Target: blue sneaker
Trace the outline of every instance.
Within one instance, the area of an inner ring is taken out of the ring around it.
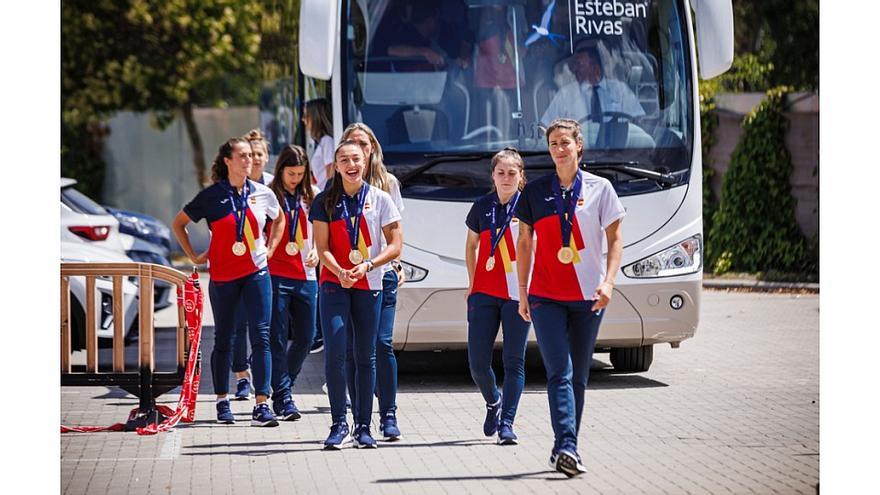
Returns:
[[[587,471],[581,460],[580,456],[576,452],[569,450],[563,449],[558,452],[555,469],[570,478],[586,473]]]
[[[395,441],[399,439],[401,435],[401,433],[397,425],[396,416],[395,411],[389,411],[384,415],[383,415],[380,421],[379,429],[383,436],[388,441]]]
[[[228,400],[223,400],[216,403],[217,417],[217,422],[223,424],[234,424],[235,420],[234,416],[231,411],[230,404]]]
[[[237,390],[235,394],[235,400],[249,400],[251,393],[251,387],[250,382],[248,378],[240,378],[237,383]]]
[[[281,401],[273,401],[273,407],[275,415],[283,421],[294,421],[301,418],[301,414],[291,397],[287,397]]]
[[[486,404],[487,411],[483,426],[483,431],[485,436],[490,437],[494,435],[498,430],[499,422],[500,424],[501,407],[502,399],[499,393],[499,399],[494,405]]]
[[[355,442],[355,446],[358,448],[377,448],[377,444],[371,435],[370,430],[370,425],[368,424],[356,425],[352,436]]]
[[[334,423],[331,427],[329,436],[327,438],[324,442],[324,450],[339,450],[342,446],[349,434],[349,428],[347,423],[343,422]]]
[[[506,421],[502,421],[498,430],[498,436],[497,443],[500,445],[514,445],[518,444],[518,439],[517,435],[513,431],[512,424]]]
[[[264,427],[277,427],[279,424],[266,403],[260,403],[254,407],[252,415],[251,426]]]

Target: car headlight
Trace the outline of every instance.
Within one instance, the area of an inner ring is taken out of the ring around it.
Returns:
[[[650,278],[683,275],[698,272],[702,266],[702,240],[701,235],[695,235],[669,248],[624,267],[623,272],[627,277],[636,278]]]
[[[426,269],[411,264],[404,261],[400,261],[405,275],[407,283],[413,282],[417,282],[421,281],[425,279],[428,273]]]

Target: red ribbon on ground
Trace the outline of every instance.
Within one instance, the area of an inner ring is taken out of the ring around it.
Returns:
[[[165,405],[157,405],[155,409],[167,419],[158,424],[152,423],[136,430],[139,435],[150,435],[169,430],[178,424],[182,420],[186,422],[194,422],[195,411],[201,372],[199,354],[204,298],[204,294],[199,285],[198,275],[195,271],[186,281],[182,291],[179,287],[177,293],[178,304],[184,306],[185,320],[190,346],[181,390],[176,411]],[[86,426],[72,427],[61,425],[61,433],[78,432],[124,431],[126,423],[118,423],[108,426]],[[128,420],[133,420],[137,416],[138,408],[134,408],[130,413]]]

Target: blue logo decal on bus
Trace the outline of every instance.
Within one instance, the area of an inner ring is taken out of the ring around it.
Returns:
[[[548,6],[542,17],[540,26],[533,25],[531,26],[536,32],[532,34],[525,41],[524,45],[527,46],[539,40],[542,36],[546,36],[554,46],[559,46],[556,40],[559,39],[561,40],[566,38],[565,36],[549,32],[549,27],[553,12],[556,4],[556,0],[553,0]]]

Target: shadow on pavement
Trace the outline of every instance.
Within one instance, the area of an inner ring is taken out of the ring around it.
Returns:
[[[515,473],[504,475],[461,476],[437,477],[407,478],[401,478],[379,479],[374,481],[374,483],[398,483],[415,482],[436,481],[440,482],[445,481],[491,480],[504,480],[511,481],[528,478],[539,479],[537,476],[556,472],[549,470],[524,473]],[[567,478],[551,477],[545,477],[541,479],[549,481],[563,481]]]
[[[399,393],[423,393],[468,392],[477,390],[470,376],[466,351],[424,352],[410,352],[398,353],[398,373]],[[668,385],[640,374],[616,372],[606,360],[593,359],[588,389],[635,389],[664,387]],[[321,388],[324,382],[324,353],[317,353],[308,355],[294,389],[294,394],[324,394]],[[175,327],[156,328],[156,364],[158,370],[173,370],[176,366],[176,352]],[[213,396],[213,386],[210,371],[210,357],[213,346],[214,331],[212,326],[203,327],[201,347],[202,361],[202,372],[200,386],[200,396],[207,397]],[[535,363],[541,359],[530,350],[527,356],[525,393],[545,393],[546,381],[543,368]],[[500,352],[496,352],[493,361],[493,368],[500,386],[504,376]],[[137,364],[137,342],[126,346],[126,363],[133,366]],[[135,398],[120,390],[112,390],[99,398]],[[112,363],[111,349],[101,349],[101,361],[107,360]],[[325,410],[303,411],[304,414],[324,414]],[[230,374],[230,387],[234,387],[234,377]],[[607,359],[607,354],[597,354],[597,356]],[[168,393],[177,394],[179,388]]]

